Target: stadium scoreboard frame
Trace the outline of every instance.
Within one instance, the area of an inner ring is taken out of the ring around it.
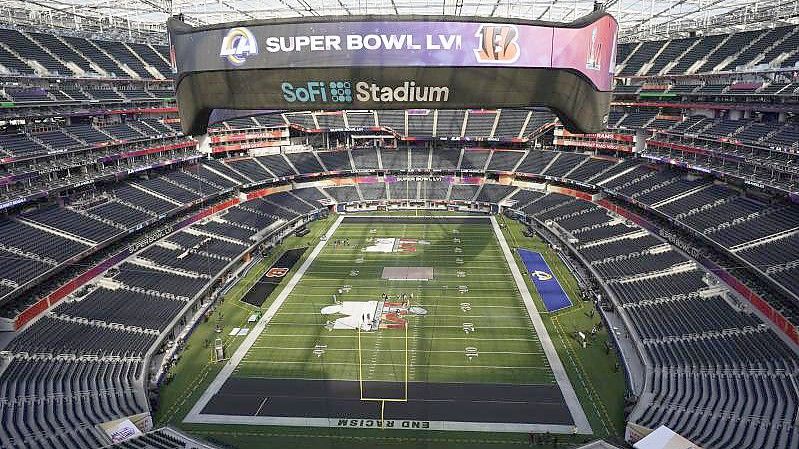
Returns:
[[[174,17],[168,21],[172,57],[176,73],[176,92],[183,132],[194,135],[205,134],[208,124],[233,117],[280,111],[305,110],[448,108],[502,108],[546,106],[555,112],[568,130],[575,132],[594,132],[605,128],[611,97],[618,25],[612,15],[596,12],[567,24],[507,19],[431,16],[359,16],[263,20],[192,27]]]

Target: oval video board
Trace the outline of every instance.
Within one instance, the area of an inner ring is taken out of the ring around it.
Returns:
[[[573,132],[589,132],[604,129],[609,106],[615,63],[617,23],[610,15],[598,13],[568,24],[517,21],[492,22],[481,19],[437,17],[346,17],[248,22],[193,28],[173,18],[168,24],[176,72],[176,89],[184,133],[204,134],[212,110],[312,110],[357,109],[550,107]]]

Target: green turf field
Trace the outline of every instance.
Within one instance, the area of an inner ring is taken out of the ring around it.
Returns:
[[[527,434],[426,431],[386,431],[363,429],[194,424],[182,423],[183,418],[223,366],[210,360],[210,350],[202,343],[216,336],[214,326],[219,323],[228,353],[236,350],[243,338],[226,336],[230,328],[247,326],[247,318],[253,311],[267,310],[285,283],[279,286],[259,309],[238,300],[284,250],[305,246],[313,247],[337,217],[332,216],[310,224],[311,233],[303,238],[289,237],[265,260],[260,262],[226,294],[207,322],[200,324],[191,336],[180,360],[171,371],[172,380],[160,389],[160,407],[154,415],[157,425],[173,425],[210,440],[240,448],[302,446],[309,449],[394,447],[401,448],[458,448],[553,447],[552,443],[530,446]],[[599,437],[620,436],[623,426],[623,405],[624,385],[623,374],[614,369],[616,356],[603,348],[608,337],[604,328],[584,350],[570,335],[578,330],[587,331],[598,321],[598,316],[588,315],[592,305],[578,301],[576,281],[562,263],[541,239],[524,237],[521,224],[498,217],[509,245],[541,252],[572,299],[574,306],[553,314],[542,314],[543,320],[595,433],[595,437],[578,435],[560,435],[558,447],[567,447]],[[327,337],[334,335],[322,327],[323,320],[318,308],[309,306],[310,314],[303,320],[314,324],[314,331],[303,334]],[[475,244],[475,251],[495,259],[499,256],[496,240],[486,226],[489,243]],[[433,304],[443,293],[424,289],[420,294],[414,284],[414,298],[425,298],[421,303]],[[467,284],[472,295],[480,279],[472,275],[474,268],[462,268],[469,277],[456,280],[455,285]],[[356,280],[367,272],[360,268],[358,278],[349,278],[349,270],[357,265],[353,263],[344,267],[333,263],[333,270],[346,270],[348,284],[353,285],[350,295],[355,295]],[[298,310],[305,301],[297,295],[304,290],[302,282],[285,304],[281,312],[293,309],[295,300],[299,298]],[[548,382],[549,374],[543,371],[527,370],[524,377],[537,382]],[[355,253],[352,248],[335,251],[328,247],[317,261],[334,256],[344,259],[345,252]],[[541,352],[535,336],[529,328],[525,332],[530,350],[517,352]],[[435,323],[431,304],[429,316],[412,319],[410,330],[412,335],[416,324]],[[311,300],[323,306],[332,303],[331,290],[335,285],[320,293],[321,297]],[[415,327],[416,331],[437,337],[450,331],[430,327]],[[513,307],[520,307],[517,294],[510,286],[504,300]],[[319,375],[334,377],[342,375],[338,368],[327,367],[318,371]],[[428,369],[413,375],[441,376],[449,369]],[[488,347],[480,342],[480,356],[475,364],[486,363]],[[528,287],[540,311],[543,307],[528,277]],[[432,246],[428,255],[436,263],[444,263],[453,256],[434,257]],[[529,326],[522,309],[511,309],[518,320]],[[303,362],[309,366],[322,364],[309,352]],[[507,269],[503,263],[489,264],[488,269],[501,271],[507,275]],[[490,383],[498,369],[478,375]],[[307,276],[323,277],[313,264]],[[464,256],[464,266],[481,267],[474,261]],[[453,331],[461,338],[467,338],[462,329],[462,322],[456,321],[461,328]],[[487,329],[477,328],[480,338],[486,340]],[[294,369],[295,376],[309,376],[308,372]],[[462,364],[465,360],[464,353],[453,354]],[[295,266],[294,272],[310,252],[310,248]],[[538,355],[539,366],[545,366],[544,356]],[[435,345],[435,350],[442,350],[433,339],[424,340]],[[426,356],[421,347],[416,347],[417,355]],[[245,375],[249,367],[243,368],[235,375]],[[390,258],[397,264],[401,264],[401,256]],[[269,328],[263,335],[273,334],[276,328]],[[274,322],[287,318],[278,313]],[[462,237],[464,252],[469,243]],[[394,372],[385,372],[380,375],[397,376]],[[419,215],[430,215],[429,211],[421,211]],[[411,211],[400,215],[418,215]],[[449,304],[440,299],[440,307]],[[326,360],[333,351],[325,351]],[[262,372],[271,370],[261,365]],[[353,350],[344,346],[345,353]],[[350,245],[356,244],[351,236]],[[386,288],[380,287],[378,295]]]
[[[519,383],[552,383],[554,379],[490,225],[483,220],[478,224],[392,224],[388,218],[387,223],[369,224],[343,222],[235,371],[234,376],[351,380],[359,380],[359,366],[362,380],[404,381],[407,373],[408,381]],[[406,315],[409,330],[385,329],[360,333],[360,355],[358,348],[359,333],[352,329],[327,330],[324,326],[330,318],[319,313],[322,308],[333,304],[332,294],[340,301],[378,301],[384,293],[390,296],[406,295],[413,306],[420,306],[427,311],[427,315]],[[383,267],[433,267],[434,279],[429,281],[382,280]],[[379,238],[416,239],[415,251],[382,253],[361,251]],[[466,348],[477,348],[477,357],[466,358]],[[465,333],[464,323],[472,323],[474,332]],[[333,243],[348,240],[348,246]],[[468,288],[468,292],[460,293],[461,286]],[[340,288],[349,290],[338,294]]]

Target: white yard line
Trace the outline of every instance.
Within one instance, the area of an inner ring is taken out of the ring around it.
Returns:
[[[523,300],[528,313],[530,317],[555,378],[561,390],[579,433],[589,434],[593,433],[587,418],[571,383],[536,307],[532,297],[528,289],[524,278],[520,271],[504,236],[494,216],[491,216],[491,224]]]
[[[483,304],[475,303],[470,305],[471,309],[489,308],[508,309],[512,309],[521,310],[525,307],[517,306],[494,305],[488,304]],[[435,304],[427,306],[429,307],[446,308],[452,308],[459,309],[462,307],[459,305]],[[480,299],[491,299],[484,297]],[[421,306],[425,307],[425,304],[421,304]],[[469,297],[472,298],[472,296]]]
[[[340,277],[338,280],[330,278],[326,279],[319,279],[319,282],[314,284],[319,286],[308,287],[311,289],[323,289],[332,286],[340,287],[340,283],[345,282],[363,289],[378,289],[385,288],[385,284],[391,281],[384,279],[366,278],[366,276],[360,278],[352,276],[344,282]],[[412,282],[423,282],[426,284],[417,287],[422,290],[440,290],[445,289],[453,284],[460,285],[468,285],[469,281],[468,278],[460,278],[453,276],[446,279],[434,279],[431,281],[423,281],[413,280],[403,281],[408,285]],[[482,282],[503,285],[511,280],[510,276],[506,278],[498,280],[488,280]],[[350,269],[362,269],[357,265],[351,266],[352,268],[340,271],[338,276],[348,275]],[[477,290],[496,290],[492,287],[472,287]],[[364,274],[379,274],[381,270],[372,270],[370,271],[365,271]],[[505,263],[504,259],[497,263]],[[427,263],[435,263],[433,260]],[[310,273],[309,274],[315,275],[318,273]]]
[[[464,268],[448,267],[438,268],[439,279],[443,276],[449,279],[455,279],[468,280],[468,277],[457,277],[457,275],[453,273],[448,273],[445,271],[450,270],[455,271]],[[347,270],[341,269],[339,270],[312,270],[312,274],[331,274],[340,275]],[[493,273],[485,273],[481,270],[478,277],[482,280],[486,276],[493,276],[495,277],[506,276],[505,272],[498,270]],[[352,259],[350,258],[346,260],[325,260],[331,262],[339,262],[349,264],[344,268],[348,268],[352,263]],[[320,281],[333,281],[340,280],[339,278],[319,278]],[[492,262],[504,262],[504,258],[503,257]],[[496,267],[496,263],[492,263],[487,265]],[[476,265],[470,262],[470,268]],[[388,261],[374,261],[378,263]],[[435,263],[434,259],[428,262]]]
[[[468,298],[464,295],[464,299],[470,299],[463,302],[469,302],[473,308],[478,307],[516,307],[514,306],[486,305],[479,306],[481,305],[473,300],[496,300],[499,295],[482,296],[469,294]],[[360,298],[365,298],[374,299],[375,295],[373,294],[367,294],[347,293],[347,299]],[[331,298],[331,294],[319,294],[303,293],[302,298],[313,297],[325,298],[326,300]],[[445,295],[443,293],[450,293],[445,289],[439,288],[435,290],[444,290],[441,294],[433,295],[437,298]],[[507,296],[499,299],[515,299],[509,291]],[[435,307],[435,304],[420,304],[423,306]],[[456,290],[457,285],[453,285],[449,288],[452,290]],[[384,288],[376,289],[381,293],[387,289]],[[346,282],[345,280],[335,286],[336,288],[341,287],[341,283]],[[460,308],[460,305],[455,306]],[[474,290],[470,290],[470,293]],[[451,296],[446,297],[451,298]]]
[[[280,325],[294,327],[313,327],[318,328],[322,324],[318,323],[306,323],[284,322],[273,322],[272,325],[276,326]],[[462,329],[463,325],[417,325],[416,327],[424,329]],[[504,329],[527,330],[532,330],[530,326],[479,326],[478,329]],[[468,317],[468,315],[460,315],[464,316]]]
[[[238,378],[255,379],[263,379],[275,381],[280,380],[303,381],[324,381],[329,382],[333,381],[346,382],[357,382],[350,378],[317,377],[282,377],[264,376],[252,374],[247,374],[238,376]],[[521,387],[534,386],[550,385],[550,383],[545,383],[540,382],[536,383],[514,383],[513,385]],[[447,384],[451,384],[474,385],[474,382],[452,381],[446,381]],[[410,384],[426,384],[426,381],[409,381]],[[412,400],[416,400],[417,398],[411,398]],[[425,400],[422,398],[418,398],[420,400]]]
[[[306,351],[312,351],[314,348],[304,347],[265,346],[253,346],[252,349],[282,350],[291,351],[289,350]],[[480,351],[479,354],[495,354],[518,355],[543,355],[542,351],[530,352],[504,351]],[[416,352],[423,353],[433,354],[444,353],[451,353],[462,354],[465,352],[461,349],[459,350],[419,350]],[[357,348],[326,348],[325,352],[357,352]],[[391,352],[404,353],[406,349],[380,349],[379,352]]]
[[[517,319],[520,317],[517,315],[479,315],[462,313],[460,314],[453,314],[449,315],[445,314],[436,314],[437,317],[450,318],[484,318],[507,319]],[[308,312],[288,312],[284,310],[281,312],[281,316],[320,316],[320,311]]]
[[[521,366],[517,365],[507,366],[485,365],[472,364],[466,365],[451,365],[429,364],[425,363],[420,365],[412,365],[421,368],[463,369],[501,369],[516,370],[520,369],[537,370],[545,370],[549,371],[548,367],[539,365],[531,366]],[[300,361],[251,360],[242,360],[240,365],[257,365],[261,364],[274,365],[307,365],[308,361],[304,360]],[[359,366],[358,362],[330,362],[320,361],[319,364],[326,366]],[[378,366],[395,367],[396,363],[378,363],[374,362],[369,365],[374,366]]]
[[[308,257],[260,319],[222,369],[184,419],[184,422],[195,422],[207,404],[217,393],[239,364],[253,345],[295,287],[343,221],[344,217],[340,215],[320,242],[316,246]]]
[[[517,341],[528,342],[538,340],[533,336],[520,338],[492,338],[480,337],[480,341]],[[427,340],[474,340],[475,337],[444,337],[440,336],[430,337],[419,337],[409,336],[410,339]],[[269,333],[269,339],[283,337],[295,339],[296,338],[319,337],[319,334],[281,334]],[[324,339],[337,338],[341,338],[352,339],[357,338],[357,335],[324,335],[320,337]],[[384,336],[385,339],[403,339],[407,338],[403,335],[394,337],[390,336]]]
[[[306,314],[311,315],[319,315],[319,311],[315,310],[322,307],[314,304],[285,304],[281,313],[285,315],[302,315]],[[471,309],[500,309],[527,310],[521,306],[504,306],[493,304],[470,304]],[[418,305],[422,307],[427,307],[439,309],[461,309],[460,304],[430,304],[429,301],[420,301],[414,305]],[[313,312],[288,312],[286,311],[296,309],[313,309]],[[480,318],[490,318],[497,315],[487,315]],[[519,315],[512,315],[518,319]],[[463,314],[459,314],[458,316],[463,316]],[[325,297],[330,297],[330,294]],[[351,296],[347,295],[348,299]]]
[[[468,219],[485,220],[489,216],[485,215],[453,214],[451,215],[422,215],[418,217],[426,220],[430,219],[431,223],[401,223],[396,225],[429,225],[444,224],[434,222],[433,219],[441,219],[445,220],[452,219]],[[347,217],[359,218],[364,217],[371,219],[376,218],[386,218],[390,219],[403,218],[407,218],[407,215],[401,214],[361,214],[357,213],[348,214]],[[373,225],[373,223],[354,220],[347,224],[354,224]]]

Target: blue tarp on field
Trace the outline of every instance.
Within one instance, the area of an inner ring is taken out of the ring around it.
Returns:
[[[568,307],[572,305],[571,301],[543,257],[540,253],[524,249],[518,249],[518,252],[526,268],[529,273],[537,291],[543,301],[547,311],[552,312]]]

